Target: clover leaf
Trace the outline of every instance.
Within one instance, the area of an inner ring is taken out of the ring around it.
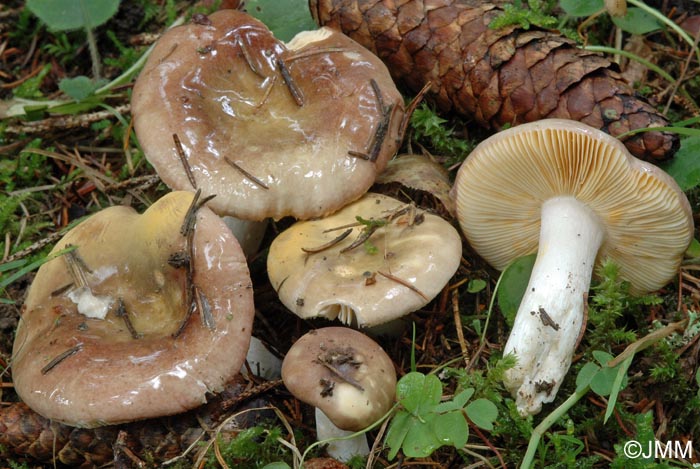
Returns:
[[[427,375],[417,372],[410,372],[397,382],[397,397],[400,407],[392,419],[385,441],[390,448],[388,456],[392,460],[401,449],[407,457],[426,457],[442,446],[464,447],[469,437],[469,428],[467,417],[478,426],[485,429],[493,429],[493,422],[497,416],[497,407],[487,399],[478,399],[469,403],[475,389],[468,388],[457,393],[452,399],[441,402],[443,387],[439,379],[434,375]]]

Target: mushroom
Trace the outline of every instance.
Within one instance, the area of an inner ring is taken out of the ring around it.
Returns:
[[[396,373],[391,359],[377,343],[362,333],[345,327],[327,327],[308,332],[292,345],[282,362],[282,379],[288,390],[298,399],[316,408],[317,437],[320,441],[336,437],[344,437],[361,430],[376,422],[390,410],[394,402],[396,383]],[[330,455],[342,461],[346,461],[356,454],[367,454],[368,448],[364,434],[357,438],[332,442],[328,449]]]
[[[424,306],[436,296],[457,270],[461,257],[461,239],[458,232],[450,223],[435,215],[418,210],[414,206],[380,194],[369,193],[360,199],[330,216],[320,219],[297,222],[273,239],[268,255],[268,276],[282,303],[291,311],[302,318],[323,317],[357,327],[374,327],[402,317]]]
[[[375,185],[382,188],[381,192],[388,195],[396,193],[409,193],[412,200],[419,200],[423,202],[419,205],[434,207],[437,212],[449,219],[455,218],[454,202],[449,195],[452,184],[448,171],[442,165],[428,156],[416,154],[403,154],[394,158],[389,162],[385,171],[377,177]]]
[[[232,10],[220,10],[193,23],[171,29],[159,39],[134,87],[132,102],[135,129],[146,156],[166,184],[176,190],[202,189],[204,195],[217,194],[208,205],[218,214],[249,220],[290,216],[302,219],[321,216],[332,212],[365,193],[397,149],[404,111],[402,98],[385,67],[377,57],[341,33],[327,28],[301,33],[287,44],[278,41],[263,24],[243,12]]]
[[[693,235],[693,219],[688,201],[673,179],[657,167],[633,158],[618,140],[600,131],[575,121],[549,119],[514,127],[494,135],[481,143],[459,169],[451,195],[456,199],[458,221],[469,243],[491,265],[500,271],[516,258],[537,252],[536,261],[504,352],[516,354],[518,364],[506,374],[505,385],[516,398],[518,409],[523,415],[538,413],[543,404],[553,400],[570,365],[579,334],[582,330],[586,298],[595,264],[608,258],[619,265],[621,277],[630,282],[632,293],[657,290],[673,278]]]
[[[14,388],[25,403],[45,417],[76,427],[94,427],[179,413],[203,404],[208,394],[220,391],[228,380],[237,374],[244,362],[250,339],[254,312],[252,286],[246,262],[238,244],[219,217],[205,207],[199,207],[196,194],[180,191],[165,195],[140,215],[130,207],[116,206],[102,210],[70,230],[56,245],[53,252],[72,247],[72,251],[48,262],[40,268],[29,290],[15,338],[12,362]]]

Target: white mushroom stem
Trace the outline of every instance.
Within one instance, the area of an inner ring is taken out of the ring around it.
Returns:
[[[261,221],[255,221],[245,220],[230,216],[224,216],[223,220],[239,243],[247,259],[251,259],[257,253],[262,241],[269,222],[268,218]]]
[[[330,420],[319,408],[315,408],[317,439],[319,441],[334,439],[328,443],[327,452],[330,456],[342,462],[346,462],[355,456],[367,456],[369,453],[369,447],[365,433],[352,437],[350,436],[357,432],[343,430],[334,425]]]
[[[515,397],[519,412],[524,415],[538,413],[543,404],[553,400],[570,365],[583,320],[585,303],[597,254],[605,235],[598,216],[584,204],[573,197],[563,196],[547,200],[542,206],[540,237],[537,258],[525,293],[517,313],[511,334],[504,349],[504,354],[513,353],[517,358],[517,365],[507,372],[504,381],[506,387]]]
[[[282,360],[275,355],[265,346],[261,340],[253,336],[251,339],[250,344],[246,358],[251,371],[254,375],[267,380],[272,380],[279,379],[281,375]],[[245,375],[247,374],[247,367],[244,365],[240,371]]]

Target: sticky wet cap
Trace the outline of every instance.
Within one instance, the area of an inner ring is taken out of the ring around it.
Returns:
[[[398,147],[398,133],[403,114],[403,101],[386,68],[377,57],[341,33],[325,28],[300,34],[287,44],[278,41],[262,23],[239,11],[221,10],[202,21],[175,28],[165,33],[156,45],[134,87],[132,103],[136,133],[148,159],[168,186],[178,190],[203,189],[203,195],[216,194],[209,206],[219,214],[254,220],[292,216],[303,219],[325,215],[360,197],[372,184]]]
[[[40,268],[30,288],[15,339],[12,363],[14,388],[25,403],[44,416],[73,426],[92,427],[178,413],[204,404],[208,393],[217,392],[242,366],[250,340],[253,312],[252,286],[244,257],[236,241],[218,216],[204,206],[194,212],[189,237],[181,232],[195,196],[189,192],[174,192],[165,196],[140,215],[130,208],[117,206],[104,209],[76,226],[55,246],[53,253],[72,245],[76,250],[48,262]]]
[[[302,318],[323,317],[362,327],[371,327],[403,317],[429,303],[441,290],[457,270],[461,257],[461,239],[456,229],[443,219],[387,196],[370,193],[328,217],[296,223],[276,237],[271,245],[268,256],[268,276],[280,299],[289,310]]]
[[[303,336],[290,348],[282,364],[282,378],[287,389],[298,399],[321,410],[341,430],[358,431],[376,421],[388,411],[393,404],[396,384],[396,375],[391,359],[377,343],[365,335],[352,329],[341,327],[328,327],[309,332]]]
[[[597,259],[612,259],[620,268],[621,277],[630,282],[632,291],[637,293],[657,290],[673,278],[693,235],[692,211],[686,197],[672,178],[658,167],[634,158],[618,140],[601,131],[574,121],[555,119],[548,119],[514,127],[493,136],[478,146],[460,168],[452,191],[457,207],[457,215],[461,228],[472,247],[494,267],[502,271],[515,258],[537,252],[540,232],[540,212],[544,201],[559,196],[571,196],[586,205],[600,221],[604,229],[604,238]]]

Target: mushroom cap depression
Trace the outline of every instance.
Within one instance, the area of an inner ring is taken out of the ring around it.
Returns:
[[[195,23],[173,28],[158,41],[134,87],[132,105],[136,133],[147,157],[165,183],[175,190],[193,190],[182,160],[186,160],[195,184],[203,190],[203,196],[217,194],[208,205],[218,214],[253,220],[291,216],[302,219],[321,216],[334,211],[365,193],[397,149],[403,112],[402,98],[383,63],[371,53],[341,33],[327,28],[301,33],[287,44],[278,41],[262,23],[239,11],[221,10]]]
[[[360,332],[344,327],[326,327],[309,332],[296,341],[285,356],[282,366],[282,379],[288,390],[298,399],[321,410],[339,429],[350,431],[358,431],[376,421],[386,413],[393,405],[396,385],[396,373],[391,359],[376,342]]]
[[[328,319],[339,319],[346,324],[361,327],[371,327],[392,321],[419,309],[435,297],[455,273],[460,263],[462,248],[460,235],[451,224],[440,217],[419,210],[412,215],[414,207],[384,195],[370,193],[328,217],[296,223],[273,239],[268,256],[268,275],[283,304],[294,313],[303,318],[322,316]],[[367,240],[371,247],[361,241],[368,227],[375,222],[382,225]],[[358,223],[358,216],[369,224]],[[344,238],[334,243],[344,233]]]
[[[502,271],[515,258],[537,252],[540,232],[540,209],[545,201],[556,196],[572,196],[590,208],[603,224],[605,234],[596,260],[612,259],[620,268],[621,277],[630,282],[632,291],[637,293],[657,290],[673,278],[693,235],[693,222],[691,208],[685,196],[673,179],[659,168],[633,157],[617,139],[589,126],[571,120],[548,119],[517,126],[492,136],[477,147],[460,167],[451,195],[456,199],[458,221],[469,243],[491,265]]]
[[[220,218],[204,206],[197,210],[190,245],[180,231],[194,197],[193,193],[181,191],[167,194],[140,215],[129,207],[117,206],[104,209],[76,226],[58,243],[53,253],[72,245],[76,250],[50,261],[40,268],[29,290],[14,343],[12,365],[14,386],[21,399],[42,416],[74,426],[92,427],[179,413],[205,403],[208,393],[219,391],[241,369],[249,343],[254,312],[252,286],[245,259],[238,244]],[[192,275],[197,307],[188,317],[189,304],[188,271]],[[87,286],[78,287],[69,269],[80,269]],[[172,260],[190,255],[191,269]],[[205,308],[211,312],[211,321],[205,326],[200,318]]]

